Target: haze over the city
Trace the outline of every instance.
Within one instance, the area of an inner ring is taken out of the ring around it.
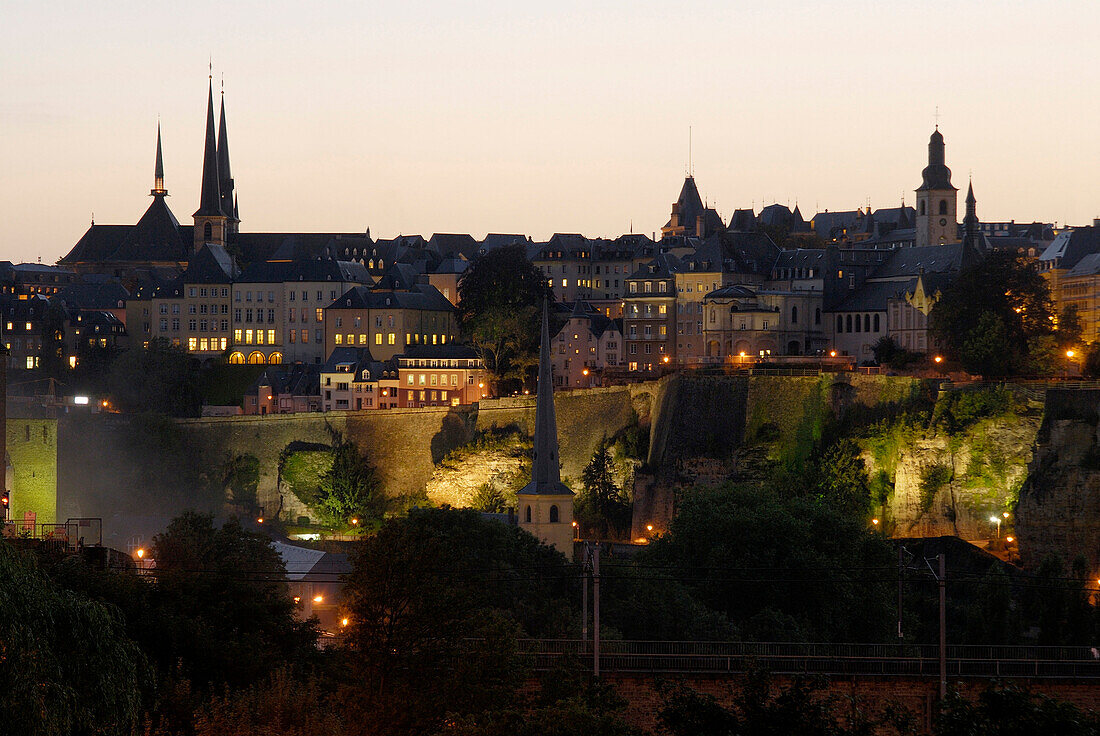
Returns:
[[[1100,166],[1100,73],[1094,36],[1100,5],[1089,2],[982,3],[768,2],[568,3],[484,2],[329,3],[317,8],[292,2],[166,5],[89,2],[7,6],[0,24],[0,66],[5,94],[0,102],[0,240],[7,259],[53,262],[71,248],[90,223],[134,223],[148,205],[158,117],[163,128],[166,183],[176,217],[188,222],[198,200],[209,57],[217,91],[224,73],[227,115],[243,228],[252,231],[364,231],[378,237],[431,232],[518,232],[542,239],[557,231],[603,236],[660,230],[687,167],[689,125],[694,171],[701,191],[727,220],[733,208],[797,202],[808,219],[817,210],[912,204],[937,108],[956,187],[964,187],[972,170],[983,221],[1007,219],[1087,223],[1096,215],[1094,173]]]

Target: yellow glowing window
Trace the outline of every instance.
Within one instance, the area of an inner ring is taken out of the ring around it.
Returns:
[[[355,343],[355,336],[352,334],[348,334],[347,337],[346,343],[349,345],[354,345]]]
[[[256,330],[256,345],[264,345],[264,330]]]
[[[13,323],[9,321],[6,325],[6,329],[10,331],[13,329]]]
[[[32,329],[32,323],[30,322],[26,322],[26,330],[29,331]]]
[[[360,345],[366,345],[367,343],[367,335],[365,334],[361,334],[359,335],[359,339],[358,341]]]
[[[408,385],[415,385],[415,378],[414,374],[408,374],[408,379],[407,381]]]
[[[227,338],[222,337],[224,338],[220,338],[220,349],[224,351],[227,347]]]
[[[375,336],[375,345],[382,345],[383,340],[383,336],[382,333],[376,333]]]
[[[275,345],[275,330],[270,328],[267,332],[267,336],[268,344]]]
[[[242,330],[238,329],[234,331],[234,342],[239,344],[242,340]]]
[[[430,385],[434,386],[438,385],[438,378],[436,374],[432,374],[430,377]]]
[[[77,357],[75,356],[70,356],[69,359],[69,364],[70,368],[75,368],[77,364]]]
[[[323,316],[324,314],[323,309],[319,308],[315,312],[316,322],[320,323],[323,322]]]
[[[342,345],[342,340],[343,336],[341,334],[337,333],[334,337],[334,341],[336,345]]]
[[[199,343],[199,349],[203,351],[207,351],[209,349],[208,344],[208,338],[200,338]]]
[[[195,351],[197,348],[197,342],[198,344],[197,338],[192,337],[188,339],[188,351]]]
[[[245,331],[245,343],[249,345],[253,344],[253,330],[249,329]]]
[[[395,345],[395,333],[389,333],[388,336],[388,344],[391,345]]]
[[[426,385],[426,374],[419,374],[419,385],[423,386]]]

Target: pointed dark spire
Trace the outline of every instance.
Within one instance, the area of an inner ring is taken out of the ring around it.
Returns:
[[[951,180],[951,170],[945,165],[945,147],[943,135],[939,132],[937,128],[930,137],[928,148],[928,164],[922,173],[923,178],[922,185],[917,191],[928,190],[954,190]]]
[[[200,205],[194,216],[225,217],[226,215],[221,206],[221,198],[217,157],[217,149],[213,109],[212,88],[212,78],[209,83],[208,96],[208,107],[204,153]]]
[[[221,210],[232,220],[236,220],[234,190],[234,182],[231,174],[226,122],[224,90],[224,81],[221,93],[220,115],[217,148],[217,156],[221,202]]]
[[[553,392],[550,340],[548,322],[548,301],[544,298],[541,333],[534,441],[534,451],[531,480],[519,493],[524,494],[573,494],[560,480],[559,451]]]
[[[161,134],[160,124],[158,122],[157,133],[157,141],[153,189],[150,191],[150,195],[156,197],[163,197],[168,195],[168,191],[164,188],[164,173],[162,153]]]
[[[976,214],[976,200],[971,179],[966,200],[966,213],[964,219],[964,232],[967,239],[971,241],[976,247],[980,229],[978,218]]]

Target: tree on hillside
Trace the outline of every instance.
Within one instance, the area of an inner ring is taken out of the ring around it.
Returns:
[[[165,414],[176,417],[193,417],[199,415],[203,403],[199,383],[199,364],[182,348],[171,345],[165,338],[153,338],[146,347],[134,346],[118,354],[113,361],[106,379],[106,387],[116,407],[126,412],[136,413],[147,412]]]
[[[131,733],[141,717],[141,690],[152,688],[151,673],[138,647],[127,636],[117,608],[58,586],[44,574],[30,555],[0,540],[0,692],[3,696],[4,712],[0,719],[0,732],[31,736],[80,735]]]
[[[387,501],[375,468],[360,453],[355,443],[341,440],[332,451],[332,464],[321,476],[316,508],[330,523],[346,524],[353,518],[368,520],[380,520],[386,509]]]
[[[621,537],[630,533],[632,507],[616,481],[616,464],[606,444],[601,443],[582,472],[584,491],[577,500],[575,507],[575,515],[586,533],[592,533],[602,538]]]
[[[224,684],[245,686],[285,665],[310,660],[316,635],[311,623],[295,621],[294,606],[287,590],[285,565],[267,536],[245,530],[234,517],[217,529],[211,516],[188,512],[172,521],[165,532],[155,537],[150,555],[156,560],[156,585],[153,603],[163,618],[160,637],[146,644],[165,669],[188,679],[198,687]]]
[[[1032,341],[1054,331],[1053,305],[1047,283],[1028,259],[1010,252],[996,251],[986,255],[979,263],[965,268],[943,292],[930,313],[929,324],[933,337],[944,345],[949,356],[960,361],[968,371],[992,375],[1001,369],[1002,374],[1023,370]],[[998,354],[1002,356],[1000,361],[993,359]]]
[[[459,285],[458,321],[463,333],[482,358],[498,385],[498,392],[519,386],[525,378],[528,369],[536,363],[539,338],[540,313],[543,301],[550,293],[546,278],[528,259],[523,244],[514,244],[490,251],[477,257],[462,276]]]
[[[523,681],[522,664],[515,647],[518,636],[561,636],[573,619],[569,596],[575,571],[560,553],[515,527],[488,520],[472,510],[413,509],[407,517],[387,519],[376,535],[364,539],[353,558],[344,593],[349,621],[347,641],[348,681],[357,683],[348,693],[351,721],[372,734],[430,733],[448,719],[482,713],[510,700]]]

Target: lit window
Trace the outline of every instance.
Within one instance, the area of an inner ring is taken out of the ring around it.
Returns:
[[[268,344],[271,345],[275,344],[275,330],[270,328],[267,332],[267,336]]]
[[[342,345],[342,340],[343,336],[339,333],[335,334],[334,339],[336,345]]]
[[[382,345],[383,337],[382,333],[376,333],[375,336],[375,345]]]
[[[391,345],[395,345],[395,333],[389,333],[388,336],[388,344]]]
[[[323,316],[324,314],[323,309],[319,308],[315,310],[316,322],[320,323],[323,322]]]
[[[253,330],[249,329],[250,330],[245,330],[245,344],[251,345],[253,342]]]
[[[242,330],[238,329],[234,331],[234,342],[239,344],[242,340]]]
[[[188,339],[188,351],[197,351],[197,338],[192,337]]]

